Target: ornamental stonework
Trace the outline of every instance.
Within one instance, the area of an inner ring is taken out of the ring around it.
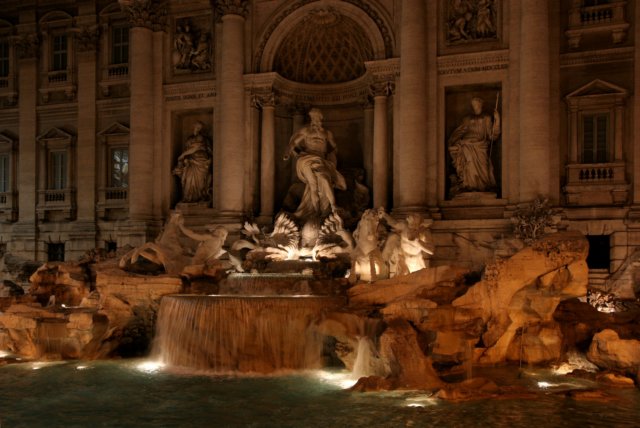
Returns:
[[[148,28],[154,31],[162,31],[165,29],[167,16],[167,4],[166,0],[119,0],[123,10],[127,15],[132,27],[143,27]]]
[[[17,53],[19,59],[32,59],[37,58],[39,53],[40,39],[39,35],[36,33],[32,33],[28,34],[24,34],[13,40],[15,44]]]
[[[477,41],[494,40],[498,39],[498,24],[499,0],[447,0],[446,15],[446,37],[447,43],[451,45]]]
[[[217,16],[221,17],[225,15],[239,15],[243,17],[247,16],[248,12],[249,0],[218,0],[214,2]]]
[[[80,32],[76,35],[77,43],[77,48],[79,52],[89,52],[96,51],[99,39],[99,29],[95,26],[88,27],[81,27]]]

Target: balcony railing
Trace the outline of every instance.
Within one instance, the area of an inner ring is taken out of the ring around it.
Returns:
[[[590,184],[604,184],[625,183],[625,163],[598,163],[596,164],[573,164],[567,166],[567,184],[571,185]]]
[[[67,82],[68,78],[68,74],[66,70],[62,70],[64,71],[53,71],[48,73],[48,82],[51,84],[62,83]]]
[[[625,19],[625,13],[626,1],[613,1],[610,3],[593,6],[578,7],[570,10],[569,17],[569,27],[566,33],[569,44],[573,49],[579,46],[582,36],[587,33],[598,32],[611,32],[613,43],[619,43],[623,41],[629,26]]]
[[[128,188],[116,187],[111,188],[105,188],[105,200],[110,201],[123,201],[128,199]]]
[[[119,78],[123,77],[128,76],[129,69],[129,65],[127,64],[116,64],[114,65],[110,65],[106,67],[106,74],[108,78]]]
[[[49,211],[58,211],[63,213],[67,219],[73,219],[75,216],[76,203],[75,198],[76,194],[76,190],[72,188],[67,188],[63,189],[54,189],[38,190],[38,205],[36,210],[40,220],[45,220]]]
[[[566,166],[567,176],[567,180],[564,191],[568,205],[599,205],[622,204],[627,201],[629,189],[629,185],[626,180],[624,162],[618,162],[616,163],[576,164],[571,164]]]

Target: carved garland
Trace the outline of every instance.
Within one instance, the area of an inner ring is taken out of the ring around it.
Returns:
[[[386,57],[391,57],[393,52],[393,45],[390,32],[383,20],[375,9],[372,8],[367,2],[360,0],[344,0],[348,3],[351,3],[362,10],[374,21],[380,32],[384,41]],[[254,57],[254,64],[258,65],[261,63],[263,54],[267,43],[276,29],[282,22],[285,18],[303,6],[319,0],[300,0],[285,10],[275,18],[262,39]]]

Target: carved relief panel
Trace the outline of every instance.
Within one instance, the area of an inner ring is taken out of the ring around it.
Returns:
[[[502,38],[502,0],[443,0],[442,6],[441,37],[440,48],[445,49],[455,47],[454,51],[466,50],[472,46],[477,50],[477,43],[491,44],[491,49],[497,48]]]
[[[172,31],[172,67],[174,74],[188,74],[202,72],[209,72],[213,70],[213,42],[211,20],[210,15],[206,14],[201,16],[194,16],[179,18],[175,20],[174,27]]]

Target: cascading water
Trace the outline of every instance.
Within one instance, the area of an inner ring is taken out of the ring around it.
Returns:
[[[343,302],[341,298],[315,296],[293,297],[245,296],[215,296],[175,295],[162,298],[152,354],[166,364],[219,372],[248,372],[267,373],[291,369],[319,368],[322,364],[322,352],[324,337],[317,331],[316,327],[324,312],[339,307]]]

